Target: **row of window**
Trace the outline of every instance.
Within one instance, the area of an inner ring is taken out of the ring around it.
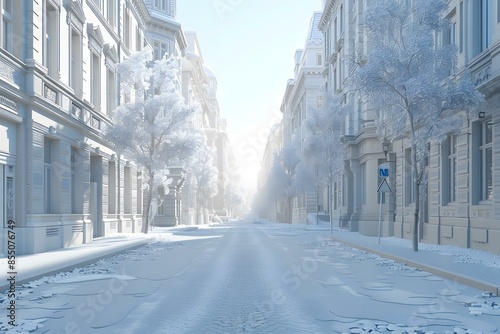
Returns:
[[[472,184],[468,187],[472,193],[472,204],[477,204],[493,200],[493,141],[492,122],[490,120],[472,124],[472,144],[471,157]],[[458,149],[457,136],[451,133],[441,147],[442,161],[442,169],[441,173],[442,183],[441,201],[444,206],[457,201],[458,187],[458,171],[457,167],[460,160],[458,153]],[[411,149],[405,150],[405,204],[409,205],[415,202],[415,191],[411,168],[411,158],[410,160]]]
[[[472,125],[473,146],[472,153],[472,178],[473,180],[471,189],[472,193],[472,204],[478,204],[491,201],[493,200],[493,137],[492,124],[491,120],[480,122]],[[457,201],[457,179],[459,158],[457,152],[457,136],[451,133],[442,145],[442,169],[441,173],[442,183],[442,190],[441,197],[443,206]],[[413,179],[411,159],[411,148],[407,148],[404,153],[404,181],[403,185],[404,201],[406,206],[414,204],[416,192],[415,185]],[[368,181],[366,168],[366,164],[362,164],[360,170],[360,192],[362,205],[367,203],[367,196],[366,185]],[[340,184],[335,183],[334,188],[334,210],[343,203],[347,203],[345,196],[340,200]],[[342,183],[342,187],[345,187],[345,177]],[[382,199],[382,203],[385,203],[385,193]],[[385,162],[379,159],[378,164]],[[378,181],[379,185],[382,180],[379,177]]]
[[[69,36],[69,58],[67,83],[73,90],[77,97],[84,98],[83,81],[83,72],[89,73],[90,79],[90,90],[86,97],[94,106],[97,111],[104,111],[109,116],[117,105],[116,78],[114,67],[115,60],[107,61],[108,66],[105,76],[101,79],[104,60],[102,55],[103,41],[95,39],[101,35],[92,36],[92,32],[100,27],[87,22],[88,42],[90,51],[90,60],[83,62],[83,33],[84,27],[73,14],[68,22]],[[58,4],[49,0],[45,4],[42,19],[42,32],[43,36],[42,55],[42,64],[47,70],[48,75],[55,80],[59,80],[61,73],[61,55],[60,42],[61,36],[60,15],[60,9]],[[0,0],[2,12],[0,26],[1,31],[0,35],[2,48],[11,53],[17,53],[22,52],[22,48],[14,47],[16,34],[14,30],[15,18],[21,15],[21,2],[14,2],[14,0]],[[116,18],[117,2],[113,0],[92,0],[98,9],[106,15],[109,23],[114,27],[116,26]],[[123,6],[124,26],[124,40],[126,47],[132,50],[132,30],[133,26],[130,11],[127,6]],[[136,24],[135,50],[141,50],[145,42],[141,29]],[[101,80],[106,80],[106,105],[101,107],[103,86]],[[83,63],[89,64],[89,71],[84,71]],[[160,53],[168,52],[168,48],[164,45]],[[94,44],[98,46],[92,48]]]
[[[451,14],[446,18],[450,21],[450,25],[446,27],[440,36],[436,36],[437,38],[436,44],[442,43],[442,45],[457,45],[460,53],[464,52],[465,46],[466,31],[470,30],[472,34],[471,39],[472,44],[470,45],[471,58],[486,50],[492,42],[495,25],[500,22],[500,0],[496,0],[496,4],[491,0],[475,0],[470,2],[470,14],[467,18],[466,3],[462,0],[458,4],[458,8],[451,10]],[[496,14],[494,12],[494,6],[496,6]],[[459,30],[457,35],[457,24]],[[494,19],[494,15],[496,15],[496,20]]]
[[[60,200],[61,190],[61,186],[65,184],[61,179],[65,172],[65,167],[59,162],[60,154],[60,141],[45,137],[43,147],[44,177],[44,213],[50,214],[57,213],[61,213]],[[71,195],[71,213],[75,214],[79,214],[83,213],[83,186],[84,182],[83,171],[83,163],[85,158],[77,148],[71,147],[70,184],[69,184]],[[117,177],[116,162],[108,161],[108,214],[117,214]],[[132,175],[130,167],[125,166],[123,172],[124,177],[123,184],[123,214],[132,214]],[[137,213],[142,213],[142,181],[140,171],[137,175],[136,197],[137,201]],[[91,157],[91,164],[101,164],[100,157]],[[97,181],[91,177],[91,182]]]

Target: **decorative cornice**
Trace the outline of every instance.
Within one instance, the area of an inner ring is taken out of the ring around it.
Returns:
[[[99,25],[96,25],[92,23],[87,23],[87,34],[89,38],[92,38],[100,45],[101,49],[104,43],[104,39],[101,32]]]
[[[319,30],[324,32],[324,30],[326,26],[330,20],[331,14],[335,5],[337,0],[326,0],[328,1],[326,4],[318,26]]]
[[[130,6],[134,8],[135,12],[138,14],[140,21],[139,23],[143,26],[149,21],[151,17],[149,12],[146,6],[145,5],[143,0],[127,0],[127,2]]]
[[[117,53],[115,44],[105,43],[103,47],[103,51],[105,56],[105,61],[109,63],[109,59],[110,60],[115,63],[115,64],[119,62],[118,54]]]
[[[80,2],[75,0],[64,0],[63,5],[67,12],[68,13],[67,17],[67,21],[68,25],[70,23],[73,16],[69,14],[74,14],[74,17],[76,17],[80,22],[83,27],[84,22],[85,23],[86,19],[84,11],[82,6]]]

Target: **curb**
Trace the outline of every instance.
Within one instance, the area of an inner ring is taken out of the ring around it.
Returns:
[[[463,275],[460,275],[456,273],[418,262],[399,257],[391,254],[376,250],[372,248],[362,246],[337,238],[332,236],[331,239],[333,240],[367,252],[375,254],[381,257],[395,261],[417,269],[423,270],[441,277],[447,279],[484,291],[490,292],[499,297],[500,287],[488,282],[483,281]]]
[[[33,270],[33,273],[29,273],[24,275],[18,273],[16,280],[16,286],[48,276],[71,270],[78,267],[82,267],[96,262],[102,259],[110,257],[126,251],[138,248],[150,242],[150,238],[131,242],[115,247],[111,247],[111,249],[105,250],[94,256],[84,255],[77,256],[78,254],[72,259],[53,265],[48,268],[44,269],[41,268]],[[8,290],[10,286],[8,282],[4,283],[2,280],[0,287],[0,293]]]

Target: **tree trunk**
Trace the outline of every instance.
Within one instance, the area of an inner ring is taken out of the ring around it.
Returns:
[[[142,233],[143,233],[147,234],[149,229],[149,221],[151,213],[151,206],[153,190],[153,178],[151,175],[148,182],[148,188],[146,200],[145,218],[142,225]]]

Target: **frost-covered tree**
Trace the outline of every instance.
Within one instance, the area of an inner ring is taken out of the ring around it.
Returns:
[[[230,214],[232,217],[237,210],[245,203],[245,197],[243,189],[239,184],[233,183],[229,183],[225,189],[225,202],[228,208]]]
[[[365,14],[364,22],[370,46],[365,62],[361,62],[354,73],[351,87],[362,91],[371,105],[379,110],[379,133],[390,139],[409,138],[411,145],[411,161],[413,181],[416,190],[413,233],[413,250],[418,252],[418,230],[420,197],[425,181],[425,161],[428,143],[443,141],[449,133],[459,132],[463,122],[463,112],[476,108],[482,100],[482,96],[475,90],[470,78],[470,74],[465,68],[457,73],[457,50],[455,45],[435,45],[435,35],[450,23],[443,19],[447,6],[447,0],[422,0],[414,1],[378,0],[372,1]]]
[[[197,136],[201,138],[200,143],[194,155],[193,160],[187,169],[189,181],[189,184],[193,187],[195,198],[195,204],[197,213],[196,218],[198,224],[198,218],[201,212],[202,208],[207,208],[209,205],[209,201],[218,193],[218,169],[214,164],[214,157],[216,153],[216,148],[208,146],[206,136],[204,133],[199,132]]]
[[[176,77],[178,73],[178,60],[173,57],[153,61],[152,52],[148,48],[143,51],[133,54],[125,61],[117,65],[117,71],[120,76],[120,80],[122,92],[129,98],[129,102],[122,103],[116,110],[112,119],[112,123],[106,130],[106,136],[113,143],[115,150],[142,167],[146,190],[145,215],[143,223],[142,232],[147,234],[150,221],[155,217],[151,214],[157,211],[151,208],[153,192],[159,185],[164,185],[168,190],[168,167],[172,165],[182,165],[191,158],[199,143],[188,133],[189,121],[197,107],[185,104],[176,86]]]
[[[276,153],[274,157],[268,177],[262,196],[262,201],[259,202],[262,206],[261,210],[269,209],[269,205],[273,203],[275,207],[274,210],[278,216],[279,210],[279,205],[282,201],[286,201],[287,197],[288,188],[288,178],[285,169],[282,164],[279,157],[279,153]],[[280,221],[279,217],[275,217]],[[287,217],[283,217],[283,219],[287,219]]]
[[[291,142],[287,143],[275,157],[268,180],[268,190],[275,198],[285,202],[286,210],[286,214],[285,221],[288,223],[292,223],[292,207],[293,199],[296,194],[296,190],[297,186],[296,181],[296,177],[297,167],[300,161],[298,146],[298,144],[294,138],[292,138]]]
[[[321,108],[309,112],[303,124],[305,135],[302,148],[302,155],[305,161],[313,171],[315,182],[317,187],[322,187],[326,186],[333,190],[333,183],[341,175],[343,168],[343,162],[345,149],[341,141],[343,134],[343,126],[348,108],[348,106],[342,103],[339,96],[327,96],[325,103]],[[332,214],[330,211],[330,223],[332,223]]]

